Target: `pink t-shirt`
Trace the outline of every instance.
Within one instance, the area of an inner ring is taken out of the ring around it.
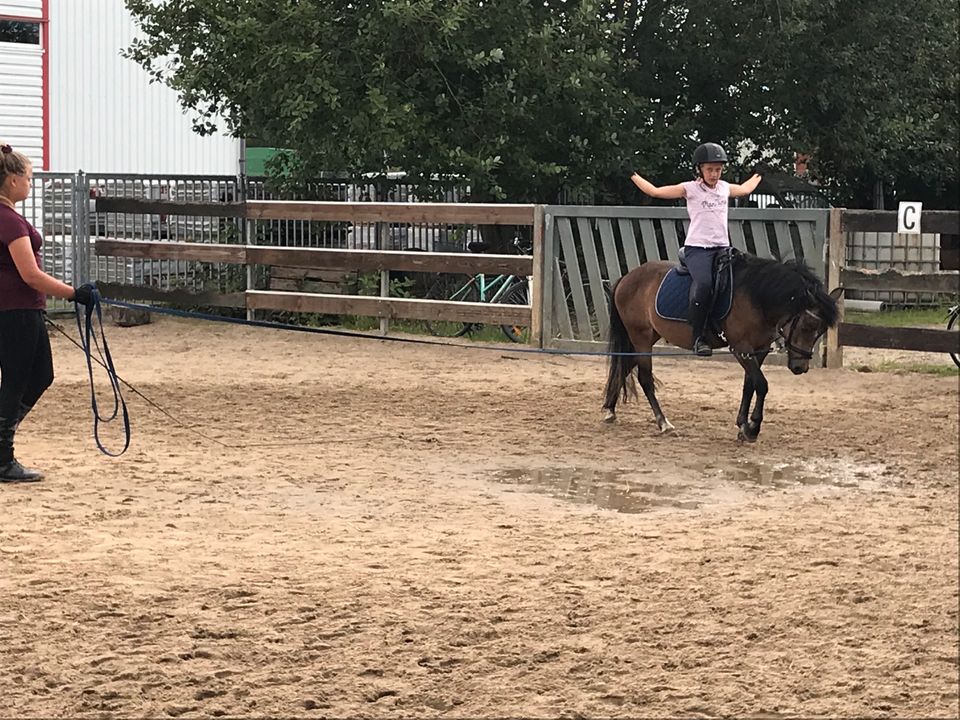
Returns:
[[[0,310],[33,309],[42,310],[46,308],[46,296],[41,292],[33,289],[24,282],[9,251],[9,244],[22,237],[29,237],[38,267],[42,267],[40,250],[42,243],[41,236],[26,219],[15,210],[4,204],[0,204]]]
[[[701,180],[682,182],[685,193],[687,210],[690,220],[689,228],[686,237],[685,245],[701,247],[729,247],[728,230],[728,202],[730,194],[729,183],[719,180],[714,188],[710,188]]]

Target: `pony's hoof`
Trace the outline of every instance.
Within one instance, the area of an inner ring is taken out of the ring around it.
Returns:
[[[605,409],[601,420],[605,423],[610,424],[614,423],[616,420],[616,414],[613,410]]]
[[[757,441],[758,433],[753,431],[749,425],[745,424],[740,426],[739,425],[738,437],[738,441],[741,442],[753,443]]]
[[[660,427],[660,431],[661,435],[676,436],[677,434],[676,428],[668,421],[665,421]]]

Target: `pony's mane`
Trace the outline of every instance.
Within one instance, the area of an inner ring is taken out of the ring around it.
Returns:
[[[790,260],[783,262],[742,253],[737,256],[734,268],[735,287],[744,289],[754,305],[772,322],[785,315],[794,315],[809,309],[814,311],[831,327],[837,322],[838,316],[836,301],[825,292],[822,280],[801,260]]]

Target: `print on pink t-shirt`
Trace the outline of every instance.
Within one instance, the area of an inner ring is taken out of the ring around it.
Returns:
[[[714,188],[710,188],[701,180],[682,182],[685,193],[687,209],[690,220],[685,245],[704,247],[725,247],[729,245],[728,232],[728,217],[729,183],[719,180]]]

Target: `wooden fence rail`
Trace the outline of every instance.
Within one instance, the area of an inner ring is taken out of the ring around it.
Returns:
[[[533,270],[533,256],[468,253],[430,253],[414,251],[351,250],[180,242],[98,239],[95,243],[97,254],[143,259],[189,260],[209,263],[275,265],[310,268],[368,272],[387,270],[433,273],[468,273],[509,274],[521,276],[531,275]]]
[[[505,204],[430,203],[392,203],[301,201],[276,201],[260,200],[246,202],[246,218],[251,219],[310,220],[319,221],[341,221],[357,223],[430,223],[492,225],[533,225],[536,209],[535,205]]]
[[[841,285],[846,289],[857,290],[877,290],[955,294],[960,293],[960,273],[953,271],[947,271],[930,273],[906,272],[891,269],[881,271],[847,267],[842,267],[840,274]]]
[[[181,202],[119,197],[102,197],[95,200],[96,213],[181,215],[191,217],[231,217],[255,220],[303,220],[366,223],[384,222],[391,223],[421,223],[499,225],[533,225],[537,206],[525,204],[416,203],[382,203],[360,202],[252,200],[242,203]]]
[[[909,350],[939,353],[951,353],[960,354],[960,333],[934,329],[902,327],[898,328],[889,328],[850,323],[842,323],[840,327],[840,344],[849,346]]]

